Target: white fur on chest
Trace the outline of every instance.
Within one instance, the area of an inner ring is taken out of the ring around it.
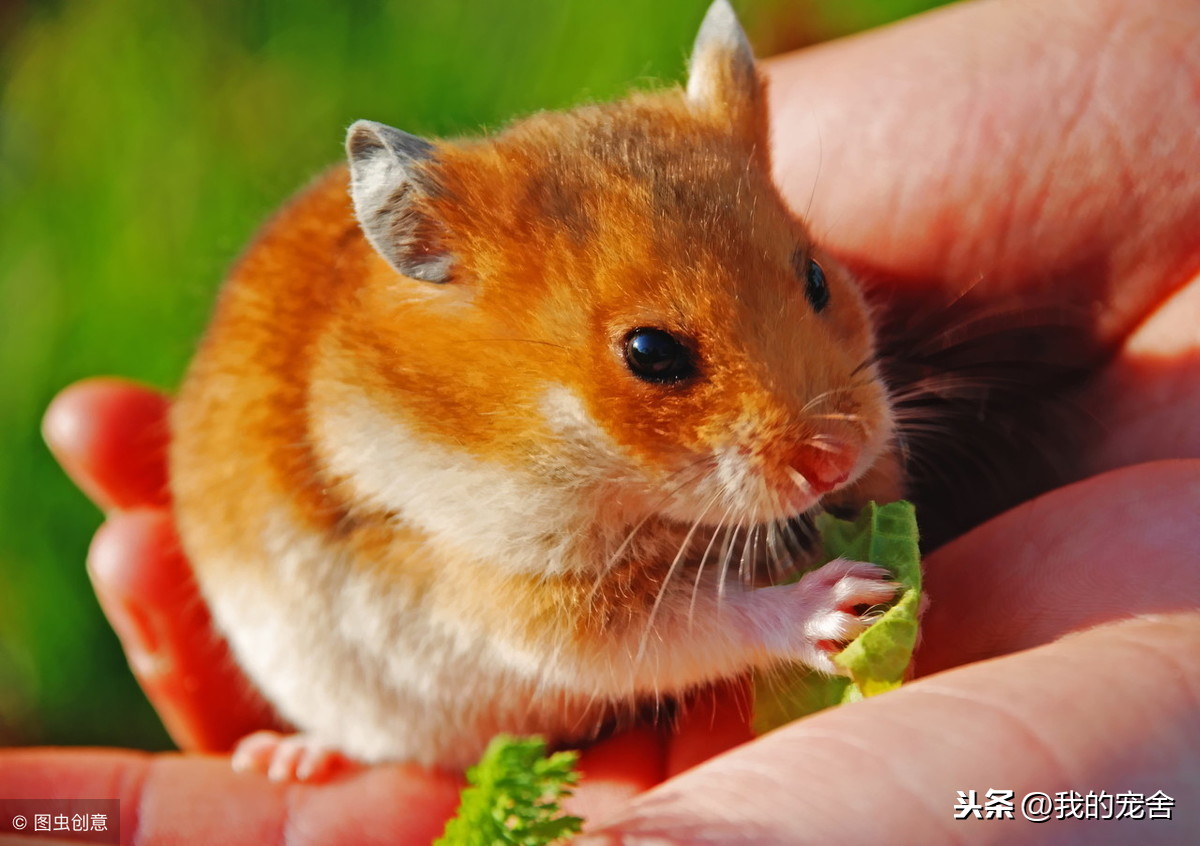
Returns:
[[[744,669],[747,660],[743,603],[737,597],[723,610],[716,605],[714,592],[706,589],[696,609],[689,606],[690,582],[681,578],[667,594],[654,632],[638,628],[581,652],[554,642],[515,644],[481,627],[480,621],[450,617],[406,592],[403,585],[347,563],[342,552],[277,513],[270,515],[261,537],[262,563],[238,567],[239,581],[224,580],[207,596],[218,625],[228,637],[238,660],[285,719],[322,743],[364,761],[403,760],[446,767],[464,767],[476,761],[491,737],[501,732],[564,738],[586,737],[610,716],[631,710],[641,698],[678,693],[693,685]]]
[[[590,698],[547,692],[533,665],[465,623],[442,620],[398,586],[346,565],[339,552],[276,513],[261,537],[265,566],[238,567],[243,579],[208,592],[209,603],[237,658],[286,720],[327,744],[363,761],[408,760],[443,766],[465,766],[477,759],[488,739],[501,730],[569,734],[584,729]]]

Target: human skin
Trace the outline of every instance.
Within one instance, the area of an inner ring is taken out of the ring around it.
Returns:
[[[916,665],[922,677],[889,695],[817,715],[749,743],[740,698],[732,691],[695,702],[674,734],[640,730],[586,752],[578,803],[599,843],[1183,842],[1200,827],[1200,492],[1200,183],[1200,6],[1188,1],[1011,0],[963,4],[882,30],[769,62],[777,176],[786,195],[829,248],[875,281],[935,304],[967,290],[996,302],[1065,304],[1086,309],[1097,351],[1092,381],[1073,401],[1102,425],[1079,458],[1082,479],[990,520],[927,558],[927,587],[932,600]],[[457,782],[409,767],[385,766],[347,773],[324,786],[282,786],[230,771],[226,760],[192,752],[221,750],[263,721],[263,711],[216,643],[174,543],[165,500],[163,398],[119,382],[89,382],[65,391],[47,415],[46,438],[69,473],[108,514],[89,555],[89,572],[137,675],[185,754],[159,755],[120,751],[17,750],[0,754],[0,795],[121,796],[124,830],[142,840],[322,843],[423,842],[438,831],[456,801]],[[1165,792],[1178,800],[1173,822],[953,821],[957,790]],[[738,743],[733,751],[676,774]]]

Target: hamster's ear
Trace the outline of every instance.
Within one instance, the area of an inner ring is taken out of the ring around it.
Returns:
[[[696,38],[690,62],[686,93],[689,101],[698,108],[724,114],[740,128],[756,135],[766,127],[764,89],[756,69],[752,48],[728,0],[714,0],[703,20]]]
[[[351,194],[357,219],[369,242],[396,270],[406,276],[430,282],[443,283],[450,280],[452,257],[442,247],[439,236],[440,225],[420,208],[419,200],[430,188],[420,165],[433,159],[435,146],[425,140],[380,123],[360,119],[349,128],[346,145],[351,175]]]

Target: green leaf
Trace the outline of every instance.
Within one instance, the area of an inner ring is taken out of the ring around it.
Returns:
[[[501,734],[492,740],[479,763],[467,772],[468,787],[464,789],[458,811],[434,846],[546,846],[579,832],[583,823],[580,818],[561,814],[560,801],[571,794],[579,776],[575,768],[578,755],[573,751],[557,752],[547,758],[545,741],[539,737],[517,738]]]
[[[758,674],[755,679],[753,729],[760,734],[798,718],[832,706],[893,690],[901,684],[916,644],[921,590],[921,574],[915,508],[905,500],[880,506],[870,502],[853,522],[822,515],[817,522],[824,546],[817,567],[837,557],[874,563],[887,569],[903,589],[898,599],[873,625],[836,655],[833,661],[848,672],[846,677],[830,677],[798,664],[775,672]]]

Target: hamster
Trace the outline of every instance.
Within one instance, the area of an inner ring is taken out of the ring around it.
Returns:
[[[804,566],[803,520],[821,508],[898,498],[902,482],[889,395],[877,372],[872,316],[855,281],[812,241],[770,181],[765,92],[747,41],[728,2],[716,0],[699,29],[685,87],[632,95],[618,102],[526,117],[490,139],[430,141],[363,120],[348,130],[348,165],[326,172],[267,223],[230,277],[172,411],[171,486],[180,535],[204,597],[242,668],[300,735],[247,757],[277,778],[305,778],[323,749],[366,761],[400,760],[453,769],[471,764],[497,732],[543,735],[556,743],[581,741],[648,704],[782,662],[802,662],[832,674],[831,650],[870,624],[855,608],[890,600],[895,588],[877,567],[838,560],[785,585],[771,582]]]

